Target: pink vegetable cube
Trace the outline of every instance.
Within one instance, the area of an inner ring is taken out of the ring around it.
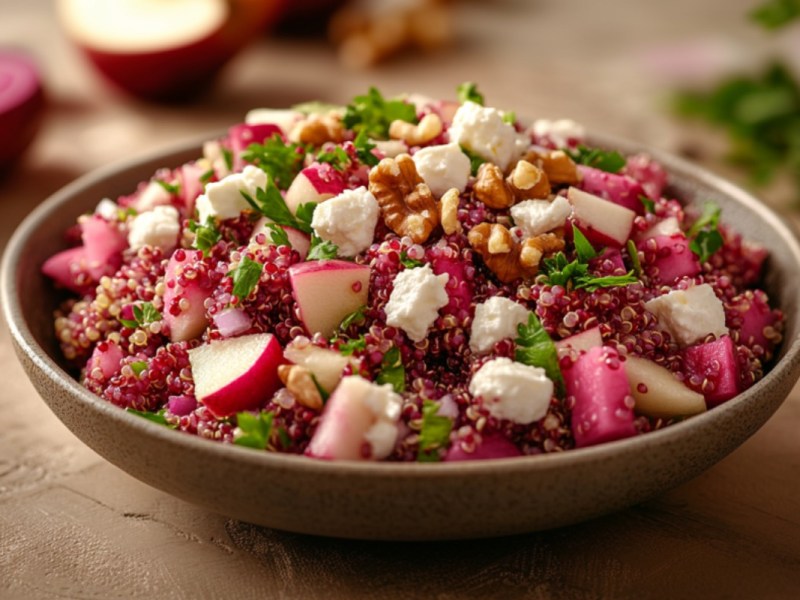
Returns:
[[[460,443],[456,442],[449,448],[443,460],[449,462],[514,457],[522,455],[520,450],[509,440],[504,436],[500,434],[489,434],[482,437],[480,444],[478,444],[473,452],[468,452],[464,450]]]
[[[689,248],[689,241],[683,233],[679,233],[669,236],[658,235],[640,243],[639,248],[643,249],[652,248],[655,243],[656,255],[654,263],[644,265],[645,270],[650,277],[663,284],[670,284],[678,279],[686,276],[693,277],[700,273],[701,267],[697,257]]]
[[[688,347],[684,351],[684,362],[686,370],[689,376],[686,383],[694,389],[703,394],[709,407],[718,405],[735,396],[739,391],[739,370],[733,340],[728,336],[723,336],[715,341]]]
[[[579,187],[583,190],[631,210],[638,214],[643,214],[644,207],[639,197],[645,195],[644,190],[638,181],[627,175],[611,173],[583,165],[578,165],[578,169],[582,179]]]

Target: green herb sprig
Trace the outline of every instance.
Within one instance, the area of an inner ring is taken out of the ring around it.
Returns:
[[[564,381],[560,370],[556,346],[542,325],[535,313],[531,312],[527,322],[518,326],[518,336],[515,340],[515,360],[525,365],[539,367],[544,369],[548,378],[554,382],[559,393],[563,395]]]
[[[241,154],[242,159],[259,167],[268,174],[277,187],[283,190],[287,189],[303,166],[305,152],[303,146],[299,144],[285,142],[279,133],[275,133],[272,137],[260,144],[254,143],[249,145]]]
[[[457,86],[457,97],[460,103],[464,103],[470,101],[483,106],[485,101],[483,94],[478,91],[477,84],[473,82],[464,82]]]
[[[245,255],[236,268],[227,274],[233,278],[233,289],[232,294],[241,300],[247,298],[257,285],[264,268],[264,264],[254,261]]]
[[[236,418],[238,430],[235,434],[234,439],[234,444],[251,448],[263,450],[270,445],[273,432],[273,425],[275,414],[271,411],[262,411],[256,415],[248,412],[243,412],[237,413]]]
[[[188,229],[195,234],[195,238],[191,246],[201,251],[204,257],[208,256],[212,247],[221,239],[221,235],[216,225],[214,218],[210,216],[206,219],[205,224],[200,224],[193,220],[189,220]]]
[[[141,327],[153,323],[160,321],[162,317],[161,313],[156,309],[152,303],[148,302],[138,304],[134,304],[133,309],[134,320],[124,319],[118,319],[121,324],[126,327],[131,328]]]
[[[724,240],[719,228],[719,221],[721,210],[715,203],[706,203],[704,207],[703,211],[699,218],[694,222],[687,232],[687,236],[690,240],[689,248],[698,258],[701,263],[705,262],[724,245]]]
[[[400,350],[395,345],[387,351],[382,360],[381,369],[376,378],[377,384],[391,384],[395,392],[399,394],[405,390],[405,371]]]
[[[566,153],[577,163],[611,173],[618,173],[625,167],[626,163],[625,157],[617,151],[608,151],[597,148],[590,148],[580,144],[575,150],[565,149]]]
[[[417,462],[437,462],[441,459],[438,450],[448,446],[453,425],[453,419],[437,414],[441,404],[425,398],[422,408],[422,423],[419,435],[419,442],[417,458]]]
[[[389,127],[395,119],[417,124],[416,108],[411,104],[399,99],[385,99],[376,87],[371,87],[365,95],[356,96],[346,109],[343,119],[343,123],[346,128],[352,129],[358,133],[364,131],[366,135],[374,139],[387,139]]]

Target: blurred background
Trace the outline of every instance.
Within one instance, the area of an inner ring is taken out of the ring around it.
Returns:
[[[800,103],[792,74],[800,58],[799,31],[791,21],[800,11],[799,0],[674,0],[667,2],[556,0],[373,0],[369,2],[324,0],[89,0],[0,0],[0,63],[21,52],[36,62],[45,100],[43,108],[29,107],[28,119],[41,121],[37,137],[19,160],[5,167],[0,193],[5,217],[0,224],[0,239],[4,244],[17,222],[39,201],[73,178],[96,167],[218,131],[243,119],[246,110],[258,106],[284,107],[313,98],[341,104],[375,84],[386,96],[414,90],[435,97],[453,97],[460,81],[476,81],[490,104],[532,117],[571,117],[593,130],[624,137],[688,156],[753,189],[767,202],[787,211],[796,205],[800,153]],[[12,115],[0,122],[0,141],[10,151],[23,142]],[[0,66],[0,112],[22,101],[9,91]],[[786,69],[768,71],[777,59]]]

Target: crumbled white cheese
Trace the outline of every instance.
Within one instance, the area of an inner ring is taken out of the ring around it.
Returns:
[[[529,424],[541,419],[546,415],[554,389],[553,383],[546,375],[544,369],[521,364],[504,357],[499,357],[486,362],[473,376],[469,385],[469,391],[473,396],[482,398],[485,406],[492,416],[521,424]]]
[[[425,338],[429,328],[437,318],[439,309],[446,305],[449,300],[446,290],[446,285],[449,278],[447,274],[435,275],[429,265],[404,270],[395,277],[393,290],[385,307],[388,325],[398,327],[405,331],[410,339],[417,342]]]
[[[267,174],[258,167],[247,165],[242,172],[229,175],[220,181],[210,183],[206,186],[204,194],[198,197],[196,204],[199,222],[204,224],[209,216],[222,220],[238,217],[242,211],[251,208],[242,195],[242,190],[255,199],[257,189],[267,187]]]
[[[318,204],[314,213],[311,225],[317,235],[322,239],[334,243],[338,248],[338,255],[344,257],[352,257],[369,248],[373,240],[375,228],[379,218],[380,209],[375,197],[363,186],[353,190],[347,190],[336,196]]]
[[[449,130],[450,141],[458,144],[477,154],[483,158],[496,164],[504,171],[513,159],[520,155],[527,143],[520,143],[521,137],[516,131],[513,126],[503,121],[502,112],[494,108],[482,106],[470,101],[465,101],[454,114],[453,122]]]
[[[222,145],[216,140],[206,141],[203,145],[203,159],[209,163],[217,175],[217,176],[230,174],[230,170],[224,156],[222,149]]]
[[[157,206],[170,204],[171,200],[171,195],[162,185],[155,181],[151,181],[147,185],[138,195],[132,206],[138,213],[143,213],[151,210]]]
[[[457,188],[460,193],[464,191],[471,173],[470,159],[462,152],[458,144],[452,143],[443,145],[429,146],[418,151],[414,154],[413,159],[418,172],[435,196],[439,198],[447,191],[452,188]]]
[[[120,208],[114,201],[108,198],[103,198],[98,204],[95,209],[95,214],[108,221],[115,221],[119,218]]]
[[[688,346],[703,339],[709,334],[714,334],[717,338],[729,332],[725,324],[725,315],[723,305],[709,284],[702,284],[691,287],[686,290],[675,290],[646,302],[645,306],[647,310],[656,315],[660,325],[664,327],[681,346]]]
[[[358,379],[363,405],[373,414],[374,422],[363,436],[372,448],[371,458],[379,460],[387,457],[392,451],[397,441],[399,431],[398,423],[402,407],[402,398],[394,392],[390,384],[379,385],[365,380],[356,376],[349,376]]]
[[[570,141],[581,140],[585,137],[585,129],[581,124],[569,119],[561,119],[553,121],[546,119],[539,119],[533,122],[532,128],[533,132],[536,137],[549,139],[557,148],[563,148],[568,146]]]
[[[166,254],[176,247],[178,235],[180,231],[180,221],[178,211],[172,206],[157,206],[151,210],[141,213],[134,218],[130,226],[128,237],[128,242],[131,249],[137,250],[146,245],[161,248]]]
[[[304,115],[301,112],[289,109],[279,109],[260,108],[250,110],[245,117],[245,123],[249,125],[272,124],[280,128],[285,135],[289,133],[297,122],[303,119]]]
[[[511,207],[511,215],[515,223],[522,231],[525,237],[534,237],[563,226],[572,212],[572,206],[564,196],[556,196],[552,202],[548,200],[526,200]]]
[[[517,328],[519,324],[527,323],[530,311],[518,303],[503,297],[491,297],[486,301],[476,306],[470,334],[470,347],[473,352],[479,354],[491,350],[498,341],[508,338],[517,338]]]

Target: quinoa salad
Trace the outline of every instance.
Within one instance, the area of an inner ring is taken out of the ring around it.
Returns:
[[[55,312],[55,330],[63,355],[90,391],[125,410],[180,432],[264,451],[331,459],[437,462],[497,458],[557,452],[649,433],[727,402],[762,377],[781,339],[783,316],[759,286],[767,252],[729,228],[713,202],[686,205],[669,194],[667,172],[649,156],[591,147],[580,124],[567,120],[522,122],[513,112],[487,106],[475,84],[459,85],[456,100],[438,100],[418,95],[387,98],[374,88],[342,107],[309,102],[286,110],[255,109],[221,138],[208,141],[196,161],[162,169],[121,198],[99,198],[94,213],[82,215],[66,233],[68,247],[46,261],[41,270],[69,294]]]

